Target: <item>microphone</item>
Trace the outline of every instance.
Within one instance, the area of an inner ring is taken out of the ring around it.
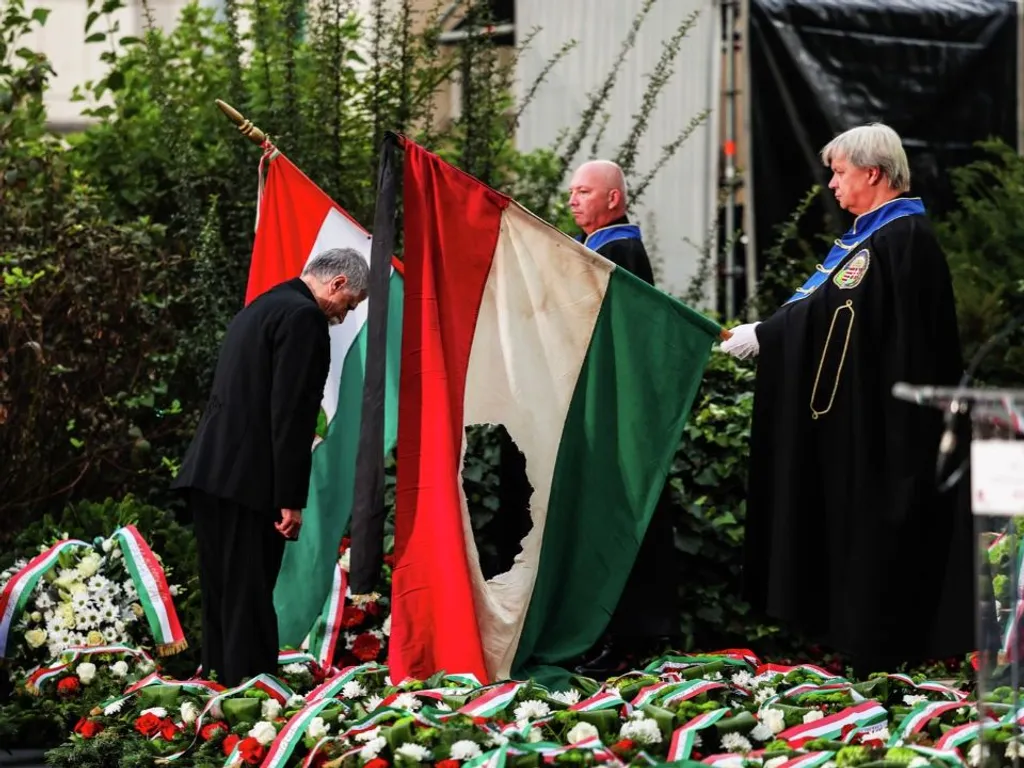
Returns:
[[[968,404],[962,400],[963,391],[973,379],[978,367],[997,344],[1005,340],[1024,323],[1024,313],[1013,318],[997,333],[984,342],[971,359],[958,384],[957,389],[944,415],[944,429],[940,442],[936,466],[936,481],[941,484],[941,490],[945,491],[957,482],[968,460],[942,484],[942,476],[951,456],[957,447],[958,442],[955,431],[957,416],[968,410]]]

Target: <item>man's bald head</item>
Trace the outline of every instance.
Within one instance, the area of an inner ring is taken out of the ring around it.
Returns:
[[[594,231],[608,225],[625,215],[627,207],[627,194],[626,183],[623,171],[616,163],[608,160],[593,160],[583,164],[574,173],[570,183],[569,205],[578,226],[588,235]]]

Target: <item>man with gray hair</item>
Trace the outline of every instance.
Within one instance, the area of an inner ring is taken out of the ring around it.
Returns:
[[[342,322],[348,313],[366,298],[368,275],[367,259],[350,247],[320,252],[309,260],[300,277],[280,283],[254,299],[230,322],[221,345],[208,404],[172,487],[187,493],[197,541],[202,602],[202,661],[204,675],[216,674],[220,682],[230,687],[261,673],[277,673],[278,624],[272,596],[283,558],[285,539],[298,537],[307,500],[316,423],[330,364],[329,325]]]
[[[823,147],[820,160],[833,172],[829,186],[842,208],[857,216],[849,230],[837,241],[817,269],[781,308],[762,322],[740,326],[721,348],[738,357],[758,356],[749,469],[744,576],[746,596],[755,609],[850,656],[857,674],[894,670],[901,664],[962,656],[973,648],[971,516],[965,487],[946,493],[938,489],[934,473],[943,420],[938,412],[894,399],[894,383],[956,385],[963,368],[952,282],[948,265],[919,198],[908,197],[910,170],[899,136],[889,126],[874,124],[852,128]]]

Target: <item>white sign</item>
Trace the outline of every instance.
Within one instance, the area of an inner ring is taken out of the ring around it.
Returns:
[[[974,514],[1004,516],[1024,515],[1024,441],[990,440],[973,440],[971,453],[972,505]]]

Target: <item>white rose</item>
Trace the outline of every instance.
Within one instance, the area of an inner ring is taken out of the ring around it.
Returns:
[[[101,564],[101,557],[94,552],[81,559],[77,566],[78,571],[82,579],[87,579],[92,576],[98,571]]]
[[[76,673],[81,680],[82,684],[87,685],[91,683],[95,677],[96,673],[96,667],[93,663],[87,662],[83,662],[76,667]]]
[[[128,675],[129,669],[128,665],[124,660],[120,660],[110,666],[110,671],[113,676],[117,678],[124,678]]]
[[[141,717],[146,715],[151,714],[158,718],[162,719],[167,716],[167,710],[162,707],[154,707],[142,711],[139,716]]]
[[[599,730],[593,725],[586,722],[579,722],[567,734],[567,741],[571,744],[579,743],[593,737],[599,736]]]
[[[33,611],[30,615],[30,619],[34,622],[38,623],[38,622],[42,621],[42,614],[38,611]]]
[[[329,733],[329,727],[321,717],[314,717],[310,722],[307,731],[308,736],[315,741],[318,741]]]
[[[181,719],[184,724],[190,725],[196,721],[200,712],[192,701],[187,701],[181,704],[180,711]]]
[[[105,553],[109,553],[113,549],[114,543],[112,539],[105,539],[102,543],[102,549]]]
[[[30,648],[37,649],[47,642],[48,636],[46,631],[42,629],[33,629],[25,632],[25,639]]]
[[[271,723],[264,721],[259,722],[248,732],[248,736],[256,739],[262,746],[268,746],[273,743],[277,736],[277,730]]]
[[[762,715],[762,720],[771,730],[773,734],[777,734],[785,729],[785,716],[779,709],[769,708]]]
[[[807,713],[803,716],[803,723],[808,724],[820,720],[824,718],[824,713],[819,710],[814,710]]]
[[[266,699],[262,701],[261,708],[261,715],[264,721],[271,721],[275,719],[280,715],[282,708],[279,702],[275,699]]]

